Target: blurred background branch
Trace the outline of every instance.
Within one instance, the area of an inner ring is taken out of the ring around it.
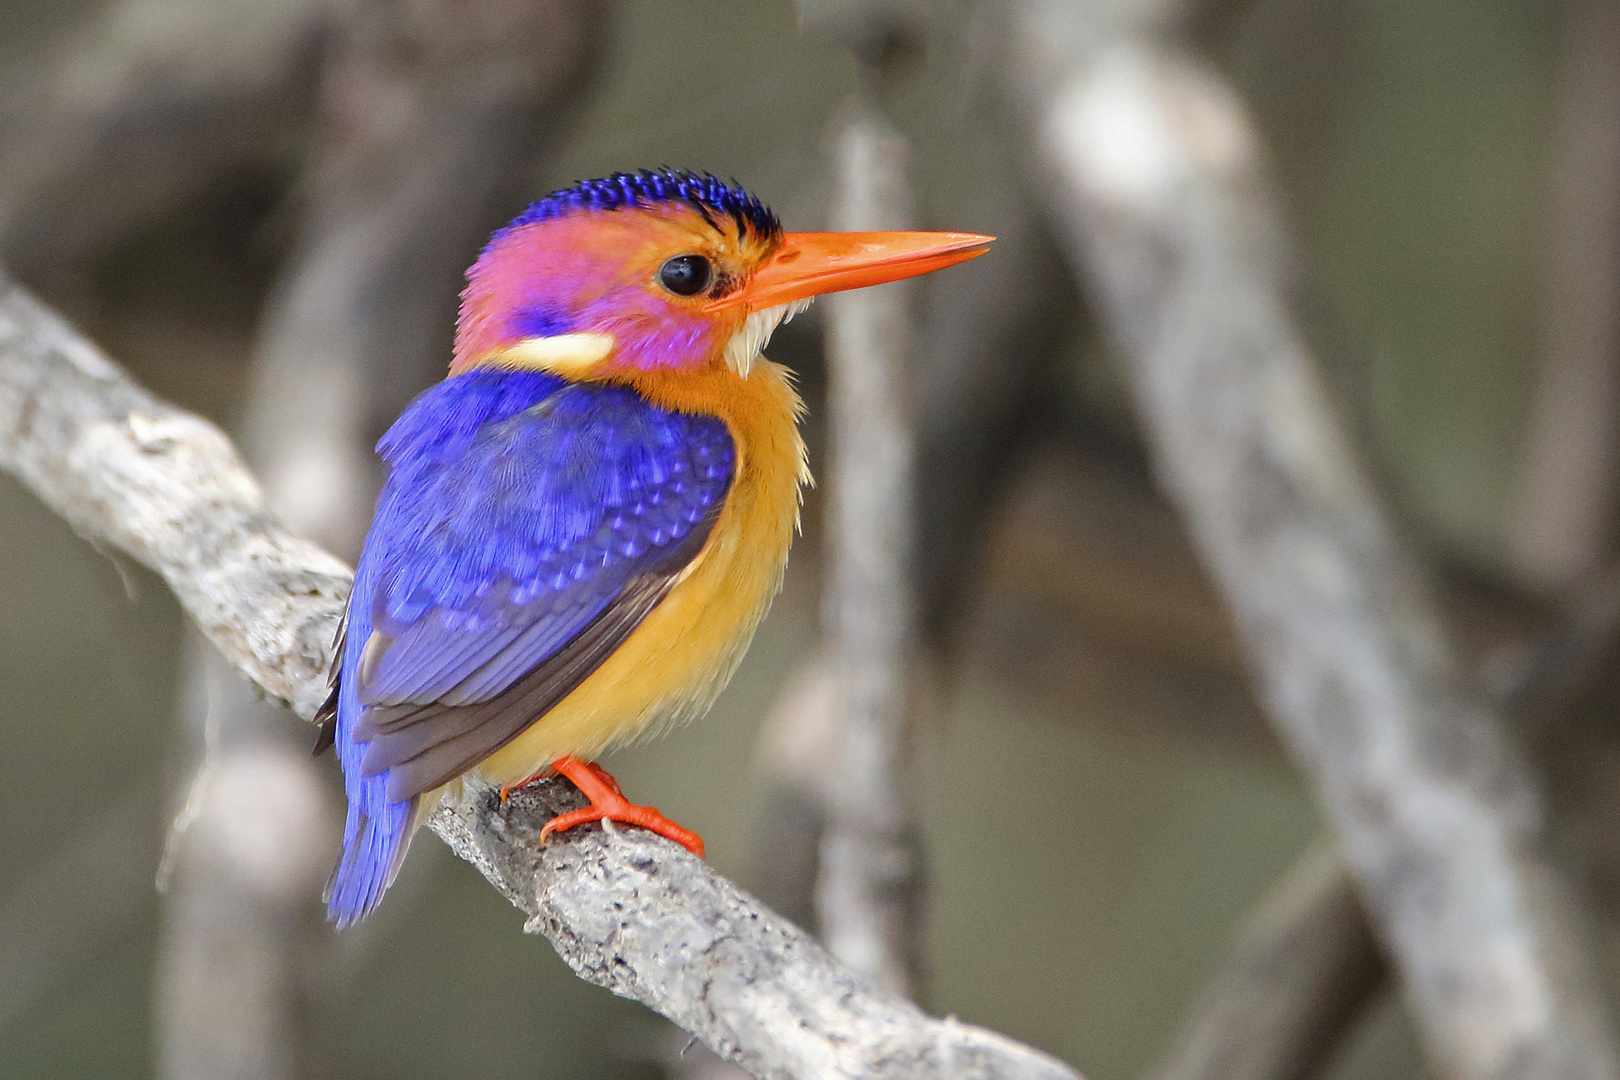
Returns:
[[[1325,840],[1302,855],[1254,908],[1215,975],[1204,988],[1167,1059],[1154,1075],[1157,1080],[1302,1080],[1319,1074],[1342,1042],[1352,1022],[1364,1012],[1373,993],[1385,984],[1386,970],[1350,871],[1335,843]]]
[[[1614,1077],[1620,1069],[1588,944],[1596,934],[1579,892],[1551,856],[1541,795],[1496,714],[1463,691],[1437,613],[1357,467],[1315,364],[1288,314],[1280,271],[1285,262],[1280,228],[1261,169],[1257,135],[1233,91],[1215,71],[1162,39],[1164,12],[1153,5],[1111,20],[1049,5],[1009,6],[1014,85],[1025,101],[1040,163],[1052,176],[1053,211],[1130,371],[1144,430],[1156,466],[1234,612],[1273,721],[1311,778],[1333,822],[1441,1073],[1463,1077]]]
[[[1517,569],[1535,588],[1568,592],[1593,573],[1610,552],[1616,491],[1616,411],[1620,404],[1620,154],[1620,7],[1606,0],[1571,0],[1562,5],[1554,114],[1540,372],[1531,409],[1511,541]]]
[[[810,661],[779,724],[815,735],[787,732],[776,744],[806,746],[799,755],[777,755],[776,772],[800,762],[809,778],[782,794],[788,799],[821,796],[824,805],[801,816],[817,830],[813,902],[819,934],[835,957],[903,996],[916,993],[925,949],[924,855],[911,801],[913,782],[908,735],[920,706],[910,563],[913,557],[914,444],[909,386],[912,290],[903,285],[836,295],[826,300],[829,437],[826,572],[823,618],[827,640],[825,659]],[[909,142],[883,115],[882,97],[902,67],[916,63],[927,37],[927,10],[913,0],[818,0],[799,4],[800,23],[826,33],[854,56],[864,93],[839,107],[828,132],[833,182],[830,226],[838,231],[876,231],[915,228]],[[816,707],[832,709],[825,720],[808,715]]]
[[[319,53],[330,28],[329,0],[113,0],[70,35],[7,73],[0,98],[0,137],[7,150],[0,158],[0,257],[12,272],[83,296],[87,271],[155,218],[195,203],[209,191],[257,169],[283,167],[295,158],[310,126]]]
[[[1387,964],[1365,914],[1350,868],[1336,842],[1325,838],[1297,858],[1249,914],[1235,940],[1204,989],[1157,1073],[1158,1080],[1294,1080],[1325,1072],[1390,982]],[[1534,646],[1489,659],[1476,676],[1476,693],[1512,719],[1516,733],[1529,735],[1570,710],[1573,700],[1593,682],[1599,664],[1620,631],[1620,581],[1613,572],[1600,574]]]
[[[909,994],[918,979],[923,951],[923,852],[909,804],[907,734],[917,702],[914,615],[908,570],[912,550],[913,450],[910,410],[904,391],[910,344],[909,289],[899,288],[841,294],[828,299],[829,420],[832,425],[827,594],[824,603],[839,720],[834,727],[835,755],[816,892],[819,932],[833,954],[898,993]],[[852,231],[900,229],[913,225],[906,141],[879,116],[857,106],[836,125],[831,136],[837,181],[833,228]]]

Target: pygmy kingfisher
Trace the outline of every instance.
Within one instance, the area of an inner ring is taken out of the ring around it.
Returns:
[[[416,398],[377,444],[388,471],[346,608],[320,745],[338,751],[348,802],[342,853],[327,895],[329,917],[343,927],[374,908],[399,870],[413,834],[447,790],[471,772],[504,790],[553,771],[572,780],[592,804],[549,822],[548,832],[603,818],[647,827],[702,855],[702,840],[649,807],[632,805],[591,758],[615,744],[704,714],[731,676],[780,585],[808,470],[797,422],[803,408],[785,369],[760,357],[774,329],[816,296],[926,273],[982,254],[991,237],[953,232],[787,233],[759,199],[712,176],[665,169],[584,181],[544,198],[496,233],[467,274],[448,377]]]

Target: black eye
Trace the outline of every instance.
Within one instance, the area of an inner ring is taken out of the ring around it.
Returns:
[[[700,255],[682,255],[669,260],[660,268],[659,277],[664,287],[677,295],[690,296],[703,291],[709,284],[712,278],[711,264],[708,259]]]

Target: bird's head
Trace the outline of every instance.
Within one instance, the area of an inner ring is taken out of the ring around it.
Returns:
[[[577,379],[727,365],[744,378],[776,327],[817,295],[914,276],[982,254],[991,238],[972,234],[913,232],[863,233],[785,233],[772,212],[750,194],[711,176],[662,169],[587,181],[554,193],[534,205],[494,236],[468,274],[458,322],[452,374],[483,366],[539,368]]]

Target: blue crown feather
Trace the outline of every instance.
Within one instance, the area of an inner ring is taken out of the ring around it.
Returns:
[[[582,181],[556,191],[531,205],[501,232],[544,221],[578,209],[610,210],[682,200],[708,217],[712,214],[730,215],[740,231],[768,238],[779,235],[783,228],[771,209],[734,182],[726,183],[712,174],[667,168],[631,173],[617,172],[607,177]]]

